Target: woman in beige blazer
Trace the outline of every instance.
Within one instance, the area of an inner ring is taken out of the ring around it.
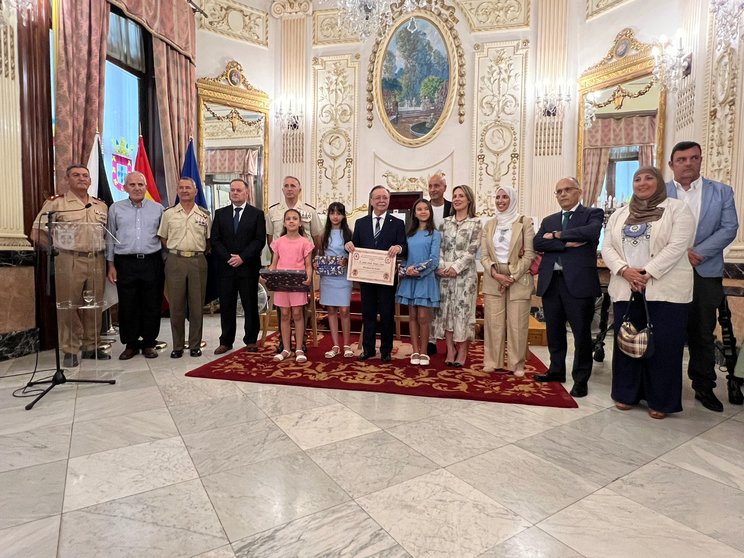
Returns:
[[[661,171],[652,167],[641,167],[633,176],[633,195],[629,204],[615,211],[608,221],[602,253],[603,259],[611,273],[608,290],[614,303],[615,335],[630,305],[629,318],[638,330],[646,328],[646,318],[641,293],[645,294],[654,335],[655,352],[650,358],[638,359],[629,357],[616,347],[613,352],[612,375],[612,396],[618,409],[626,411],[643,399],[647,401],[649,416],[660,420],[668,413],[681,411],[682,363],[689,302],[692,298],[693,272],[687,255],[695,234],[695,219],[684,201],[668,198]]]
[[[501,186],[496,193],[496,216],[486,223],[481,239],[481,262],[484,269],[483,280],[484,308],[484,372],[509,371],[519,378],[523,376],[527,344],[531,298],[534,288],[534,281],[529,269],[535,255],[533,247],[534,231],[532,219],[517,213],[517,192],[509,186]],[[507,363],[504,362],[504,348],[508,339]]]

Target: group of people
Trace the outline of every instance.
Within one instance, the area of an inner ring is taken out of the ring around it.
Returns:
[[[314,208],[300,201],[301,186],[297,177],[284,177],[281,200],[266,213],[248,204],[248,185],[239,178],[230,183],[230,205],[216,211],[213,223],[208,211],[195,205],[196,188],[192,179],[179,180],[177,204],[167,209],[146,198],[145,176],[135,171],[126,177],[124,188],[130,197],[108,208],[87,193],[90,177],[86,168],[75,164],[67,170],[68,193],[48,199],[34,225],[31,238],[45,246],[50,240],[41,216],[55,211],[55,222],[102,225],[115,240],[103,251],[100,242],[68,249],[53,237],[57,250],[57,300],[77,300],[84,289],[95,289],[96,304],[101,301],[105,256],[108,280],[118,289],[120,335],[125,348],[119,358],[126,361],[139,353],[154,359],[164,288],[168,295],[173,341],[172,358],[180,358],[187,346],[191,356],[201,356],[202,314],[207,275],[206,252],[210,247],[219,265],[221,333],[216,355],[231,350],[235,341],[237,297],[241,298],[245,314],[243,341],[248,352],[256,352],[259,324],[257,293],[262,251],[267,242],[273,254],[270,269],[304,271],[308,288],[313,282],[313,254],[336,257],[343,265],[357,248],[381,250],[401,262],[398,285],[360,283],[363,329],[360,355],[355,355],[350,342],[351,282],[342,275],[320,276],[320,304],[326,307],[333,345],[324,357],[375,359],[379,315],[381,361],[392,360],[395,302],[408,306],[412,351],[409,364],[428,366],[438,339],[446,341],[446,366],[463,367],[475,335],[478,253],[483,268],[484,334],[484,371],[524,376],[532,292],[542,297],[550,357],[548,372],[534,376],[537,382],[566,381],[567,324],[574,335],[571,396],[585,397],[592,368],[593,343],[591,329],[596,300],[601,294],[597,265],[597,250],[605,212],[581,204],[582,187],[574,177],[559,180],[554,190],[561,211],[545,217],[536,232],[531,218],[518,212],[518,194],[511,186],[501,186],[495,191],[496,215],[484,224],[476,217],[475,196],[467,185],[456,186],[448,202],[444,175],[436,174],[428,182],[429,198],[414,202],[408,226],[389,211],[390,193],[384,186],[374,186],[369,195],[370,212],[349,228],[343,203],[330,203],[324,227]],[[673,148],[669,163],[675,178],[666,185],[658,168],[642,167],[633,175],[633,198],[610,216],[601,255],[611,275],[608,291],[614,303],[615,333],[626,317],[639,329],[652,322],[656,342],[654,355],[640,359],[613,350],[612,396],[618,409],[627,410],[644,399],[653,419],[681,410],[682,356],[686,340],[690,351],[689,375],[697,398],[706,408],[720,412],[723,407],[712,391],[716,383],[714,344],[716,312],[722,300],[723,250],[735,237],[738,225],[731,186],[701,178],[702,147],[695,142],[682,142]],[[65,366],[76,366],[79,352],[83,358],[111,358],[95,346],[95,311],[71,304],[58,319]],[[304,346],[307,293],[276,292],[273,300],[279,311],[281,343],[273,359],[279,363],[294,354],[297,363],[307,362]],[[187,313],[190,326],[186,344],[185,321]]]

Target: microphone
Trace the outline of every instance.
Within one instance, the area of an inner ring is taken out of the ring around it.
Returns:
[[[42,213],[42,215],[53,215],[57,213],[71,212],[76,211],[80,211],[81,209],[67,209],[69,210],[55,210],[47,212]],[[82,209],[89,209],[92,205],[92,203],[88,202]]]

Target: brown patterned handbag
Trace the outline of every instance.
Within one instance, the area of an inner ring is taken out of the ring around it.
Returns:
[[[616,337],[616,345],[623,353],[632,358],[640,359],[645,358],[650,358],[654,353],[654,345],[653,326],[650,321],[650,316],[646,299],[643,293],[639,293],[644,305],[646,316],[646,327],[639,332],[631,322],[629,317],[631,304],[636,297],[632,296],[622,320],[622,322]]]

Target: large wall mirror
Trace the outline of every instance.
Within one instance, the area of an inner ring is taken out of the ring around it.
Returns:
[[[268,176],[269,98],[267,94],[253,87],[246,79],[239,63],[230,61],[220,76],[213,78],[201,78],[197,80],[197,111],[198,143],[203,181],[209,209],[213,212],[217,209],[229,204],[229,182],[237,177],[249,184],[249,204],[266,211],[268,202]]]
[[[631,29],[626,28],[617,35],[611,49],[601,61],[585,71],[579,79],[579,106],[577,176],[584,189],[583,203],[609,209],[628,203],[632,194],[632,175],[640,166],[653,165],[659,168],[663,162],[663,147],[666,91],[653,78],[654,59],[651,50],[653,45],[638,43]]]

